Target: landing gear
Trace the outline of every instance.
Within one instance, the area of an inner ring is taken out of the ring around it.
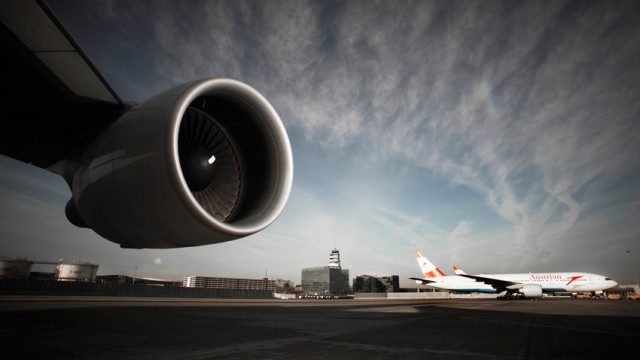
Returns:
[[[516,293],[506,293],[508,294],[501,295],[496,298],[499,300],[523,300],[527,298],[524,295]]]

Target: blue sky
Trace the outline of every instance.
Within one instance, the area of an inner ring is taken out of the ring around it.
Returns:
[[[448,274],[454,264],[471,273],[547,271],[586,271],[605,274],[621,282],[635,281],[628,248],[636,264],[640,264],[640,45],[639,4],[632,1],[609,2],[333,1],[52,1],[50,6],[123,99],[140,102],[158,92],[184,82],[207,77],[230,77],[246,82],[262,93],[278,111],[290,136],[295,164],[293,189],[285,211],[269,229],[238,241],[190,249],[154,250],[124,250],[88,230],[73,227],[64,218],[64,206],[71,194],[60,177],[6,158],[0,158],[1,255],[47,259],[78,259],[100,263],[99,274],[126,273],[167,278],[195,275],[286,278],[299,282],[301,268],[326,265],[332,248],[340,249],[344,266],[354,274],[397,274],[403,279],[420,274],[412,253],[419,250]]]

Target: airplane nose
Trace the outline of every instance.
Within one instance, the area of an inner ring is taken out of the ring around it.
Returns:
[[[619,285],[618,284],[616,281],[610,280],[611,286],[611,287],[615,287]]]

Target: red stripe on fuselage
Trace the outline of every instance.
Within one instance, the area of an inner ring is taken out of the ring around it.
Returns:
[[[566,285],[568,285],[572,283],[574,281],[578,279],[584,277],[582,276],[573,276],[568,278],[571,279]]]

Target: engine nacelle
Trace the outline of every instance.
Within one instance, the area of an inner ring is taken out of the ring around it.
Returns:
[[[541,285],[535,284],[523,284],[522,288],[521,288],[517,291],[522,294],[524,298],[539,298],[543,296],[542,294],[543,294]]]
[[[289,140],[279,116],[267,100],[254,89],[238,81],[227,79],[208,79],[182,85],[164,92],[131,109],[101,134],[84,153],[73,176],[72,187],[73,196],[67,207],[67,217],[76,225],[89,227],[102,236],[127,248],[166,248],[204,245],[233,240],[260,231],[273,222],[283,210],[291,189],[293,173],[293,162]]]

